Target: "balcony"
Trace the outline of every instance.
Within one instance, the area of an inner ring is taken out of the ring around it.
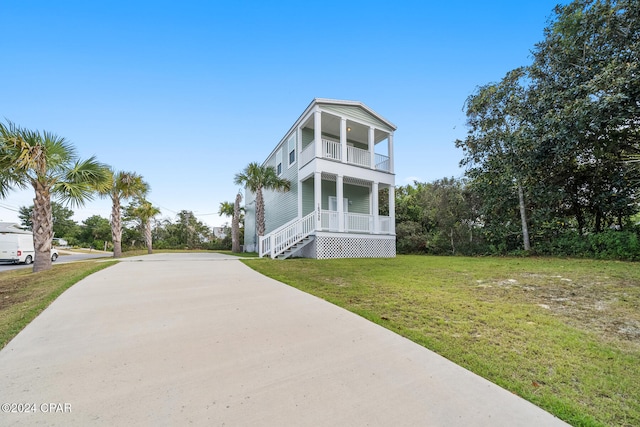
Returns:
[[[367,168],[372,168],[371,163],[372,158],[371,153],[367,150],[360,149],[352,146],[347,146],[346,155],[346,161],[342,159],[342,150],[339,142],[327,139],[321,139],[322,148],[321,153],[321,158],[328,159]],[[316,157],[315,141],[313,141],[305,147],[300,156],[300,165],[303,166],[308,163]],[[386,172],[391,170],[389,157],[381,154],[375,153],[375,164],[373,169]]]

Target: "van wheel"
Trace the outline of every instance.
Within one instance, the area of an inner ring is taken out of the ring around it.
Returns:
[[[58,256],[58,254],[54,254],[56,253],[52,254],[51,259],[52,262],[57,260]]]
[[[31,264],[33,261],[32,257],[31,256],[27,256],[25,259],[24,263],[27,265]]]

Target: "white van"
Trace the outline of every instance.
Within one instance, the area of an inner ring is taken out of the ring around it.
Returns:
[[[7,262],[31,264],[35,257],[35,252],[32,233],[22,229],[16,224],[12,223],[0,223],[0,262]],[[58,251],[52,248],[51,254],[51,258],[54,262],[58,257]]]
[[[0,233],[0,262],[9,262],[31,264],[33,261],[35,253],[33,242],[33,236],[30,234]]]

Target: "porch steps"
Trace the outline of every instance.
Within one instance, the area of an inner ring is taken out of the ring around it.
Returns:
[[[295,253],[301,249],[313,240],[314,236],[312,235],[308,235],[287,249],[275,258],[281,260],[291,257]]]

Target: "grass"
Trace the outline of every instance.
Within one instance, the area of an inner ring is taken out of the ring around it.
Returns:
[[[581,260],[528,258],[484,258],[399,256],[394,259],[368,259],[261,261],[245,260],[246,264],[262,273],[357,313],[426,347],[526,399],[575,426],[640,426],[640,268],[634,263]]]
[[[32,273],[32,269],[21,269],[8,271],[0,273],[0,349],[4,348],[9,341],[16,335],[64,291],[82,279],[95,272],[114,264],[116,262],[106,262],[86,261],[82,262],[54,265],[52,269],[37,273]]]

